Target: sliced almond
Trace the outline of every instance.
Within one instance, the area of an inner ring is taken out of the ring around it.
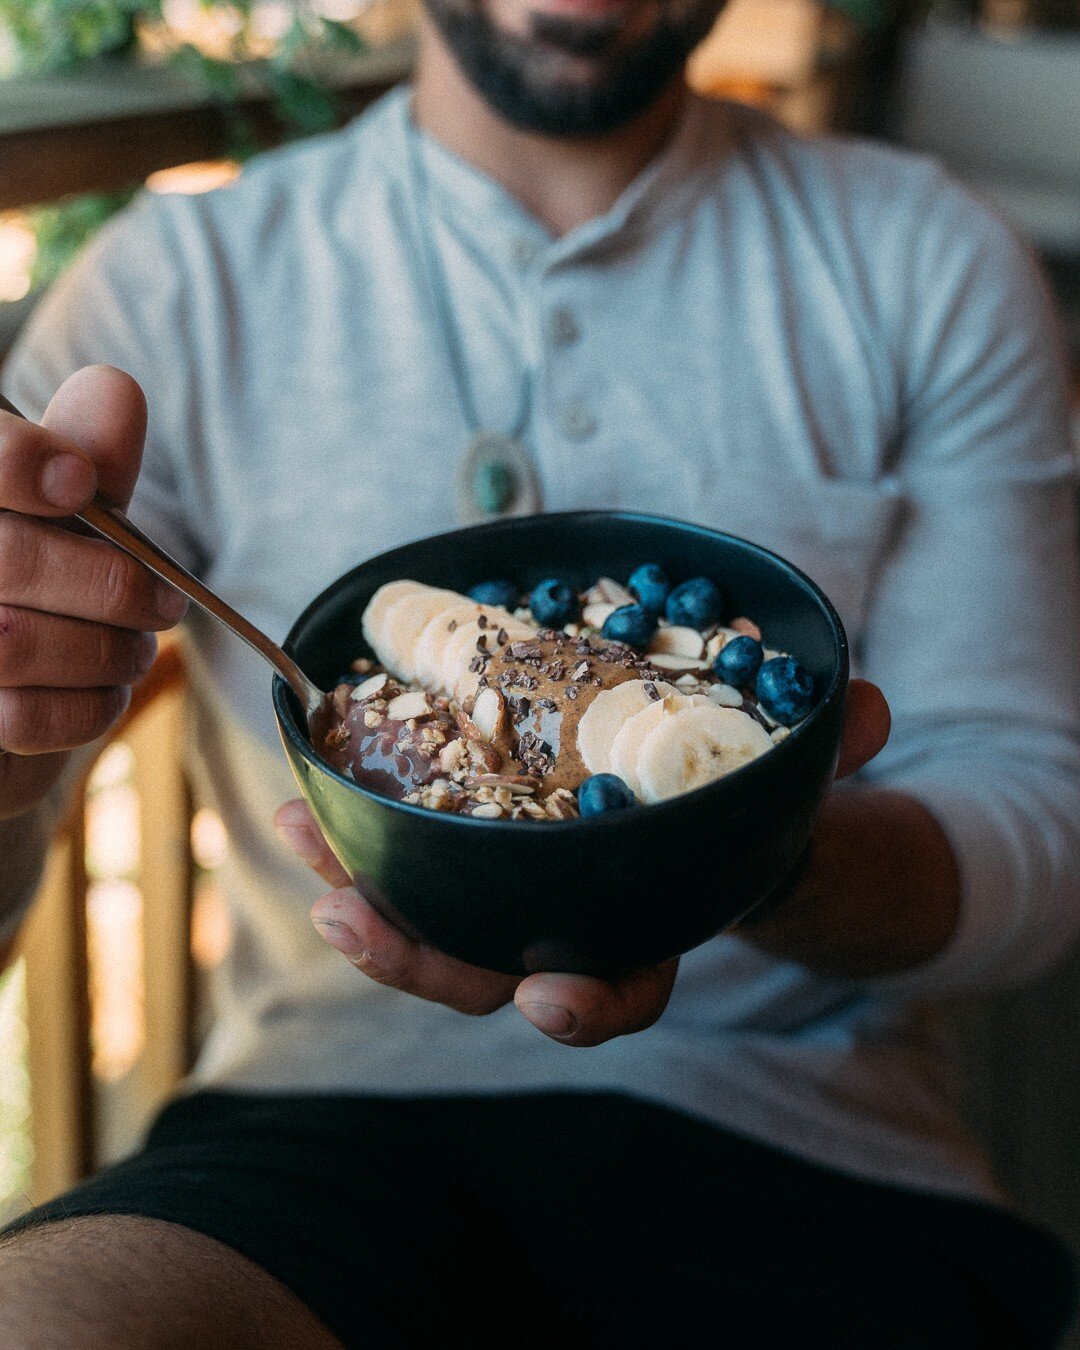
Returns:
[[[465,741],[459,737],[447,743],[440,751],[439,757],[440,767],[444,773],[451,774],[460,769],[464,769],[468,762],[468,756]]]
[[[706,690],[708,697],[721,706],[736,708],[741,708],[743,701],[742,696],[736,688],[724,683],[710,685]]]
[[[386,684],[389,677],[386,672],[382,672],[363,681],[354,687],[350,696],[352,701],[361,702],[376,695]]]
[[[748,636],[758,641],[762,639],[762,632],[759,626],[747,617],[743,616],[732,620],[730,626],[737,634]]]
[[[650,659],[654,654],[668,654],[700,661],[705,649],[705,641],[696,629],[685,626],[670,625],[658,629],[648,649]]]
[[[608,603],[594,603],[585,606],[582,613],[583,622],[587,625],[599,630],[618,606]]]
[[[412,719],[419,719],[431,715],[432,711],[425,692],[421,691],[408,691],[393,698],[389,703],[387,709],[387,715],[390,719],[405,721]]]
[[[486,743],[491,744],[506,726],[506,708],[505,701],[499,691],[490,687],[480,690],[476,697],[471,714],[471,719],[481,738]]]
[[[625,586],[608,577],[602,577],[596,582],[596,587],[604,601],[615,607],[636,603],[634,596]]]
[[[494,819],[501,818],[504,814],[504,808],[496,802],[491,802],[480,805],[473,808],[470,814],[475,818],[488,819]]]
[[[694,671],[703,671],[708,669],[708,662],[668,653],[649,654],[647,660],[650,665],[660,670],[677,672]]]

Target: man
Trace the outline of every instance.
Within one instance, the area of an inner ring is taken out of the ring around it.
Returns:
[[[395,932],[351,889],[291,790],[274,736],[263,669],[236,642],[190,614],[192,773],[229,822],[233,949],[192,1093],[168,1110],[142,1153],[25,1221],[0,1249],[0,1339],[5,1346],[329,1345],[698,1343],[791,1347],[1051,1346],[1067,1318],[1072,1281],[1060,1249],[1007,1212],[953,1113],[931,1018],[912,998],[1019,979],[1049,964],[1076,934],[1080,817],[1077,670],[1080,600],[1061,363],[1041,283],[1008,231],[928,163],[856,143],[799,140],[754,113],[688,98],[681,65],[720,7],[716,0],[428,0],[416,81],[338,135],[264,158],[235,187],[200,199],[145,200],[104,233],[41,308],[8,369],[7,390],[46,430],[0,419],[0,810],[9,933],[30,891],[70,750],[104,733],[153,655],[152,633],[179,620],[173,598],[107,547],[51,524],[102,488],[258,623],[280,636],[310,597],[362,556],[454,524],[448,502],[469,490],[467,447],[484,431],[516,441],[549,509],[609,504],[693,518],[761,540],[809,568],[842,609],[862,672],[888,691],[895,729],[875,687],[853,684],[841,768],[864,773],[831,795],[794,895],[768,916],[665,966],[612,983],[551,973],[516,982],[444,958]],[[363,979],[307,928],[311,876],[267,835],[273,814],[282,837],[334,890],[314,905],[315,927]]]

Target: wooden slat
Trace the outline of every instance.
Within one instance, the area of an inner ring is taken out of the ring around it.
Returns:
[[[0,211],[50,201],[74,194],[112,191],[141,183],[153,171],[192,161],[216,158],[227,151],[229,140],[229,118],[220,107],[202,107],[0,134]],[[270,146],[281,140],[281,128],[274,117],[268,100],[254,100],[243,107],[262,145]],[[338,92],[345,113],[351,117],[387,91],[396,81],[388,78]]]
[[[143,1111],[149,1116],[174,1090],[192,1062],[193,972],[190,951],[193,869],[190,841],[191,799],[182,764],[184,730],[183,691],[175,688],[154,698],[131,724],[126,736],[135,756],[135,782],[140,804],[141,836],[140,886],[143,894],[146,1048],[139,1070],[139,1094]]]
[[[40,1203],[66,1189],[88,1174],[92,1165],[88,981],[86,927],[86,889],[84,820],[80,809],[62,839],[53,847],[34,911],[23,932],[20,946],[26,961],[28,1048],[34,1154],[31,1193],[32,1203]]]

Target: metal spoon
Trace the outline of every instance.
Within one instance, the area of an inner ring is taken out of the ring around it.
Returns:
[[[324,698],[324,693],[301,670],[285,651],[172,558],[168,553],[144,534],[118,509],[97,494],[90,505],[74,517],[125,551],[161,578],[175,587],[241,638],[273,667],[291,687],[299,699],[309,720]],[[0,394],[0,409],[26,420],[25,416]]]

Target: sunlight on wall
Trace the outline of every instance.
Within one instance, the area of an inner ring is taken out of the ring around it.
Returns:
[[[817,0],[730,0],[709,37],[696,49],[686,69],[690,84],[701,93],[739,97],[756,87],[764,91],[803,85],[813,74],[823,7]]]
[[[86,866],[91,883],[87,897],[87,926],[91,1023],[91,1065],[94,1076],[104,1082],[117,1082],[136,1064],[145,1042],[142,945],[143,899],[134,881],[140,857],[139,802],[131,777],[134,768],[131,748],[122,741],[110,747],[101,757],[88,783],[86,817]]]
[[[241,167],[235,160],[196,161],[157,171],[149,175],[145,182],[146,188],[156,194],[198,195],[227,185],[240,177]]]
[[[191,943],[192,958],[201,970],[210,971],[224,960],[229,950],[231,935],[227,905],[219,884],[214,874],[223,861],[228,847],[227,833],[219,815],[207,808],[202,808],[193,817],[191,832],[193,857],[199,869],[193,901]]]
[[[26,1044],[24,967],[21,960],[0,977],[0,1224],[25,1208],[25,1198],[30,1182],[29,1171],[31,1162],[29,1082],[26,1065]]]

